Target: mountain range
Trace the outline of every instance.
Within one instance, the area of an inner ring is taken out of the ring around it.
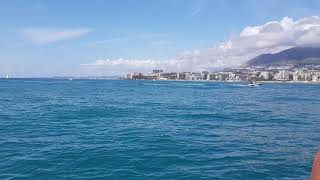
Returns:
[[[258,66],[279,65],[288,65],[286,64],[301,65],[316,64],[320,65],[320,47],[295,47],[293,48],[287,49],[277,53],[271,54],[263,54],[256,57],[250,60],[245,64],[248,66]]]

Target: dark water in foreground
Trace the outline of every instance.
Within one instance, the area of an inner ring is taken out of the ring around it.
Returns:
[[[267,84],[254,88],[243,86],[239,84],[196,82],[111,81],[93,80],[47,80],[26,79],[22,80],[0,80],[0,179],[309,179],[313,158],[320,144],[320,85],[302,84]]]

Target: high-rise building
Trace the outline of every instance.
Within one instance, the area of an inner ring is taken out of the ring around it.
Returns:
[[[290,80],[290,71],[286,70],[281,70],[280,72],[275,75],[275,79],[278,80],[285,81]]]
[[[125,74],[125,79],[132,79],[132,73],[127,73],[129,74]]]
[[[263,72],[262,71],[258,77],[258,79],[265,80],[271,80],[273,77],[273,73],[272,72],[264,71]]]

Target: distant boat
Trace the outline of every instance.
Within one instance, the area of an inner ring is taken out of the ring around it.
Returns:
[[[9,74],[6,74],[6,77],[4,78],[9,79]]]
[[[251,86],[251,87],[263,85],[260,83],[256,83],[256,81],[250,80],[249,79],[249,84],[246,86]]]
[[[250,86],[253,87],[254,86],[258,86],[263,85],[261,83],[257,83],[253,82],[254,83],[250,83],[246,86]]]
[[[253,87],[263,85],[260,83],[251,83],[246,86],[248,86]]]

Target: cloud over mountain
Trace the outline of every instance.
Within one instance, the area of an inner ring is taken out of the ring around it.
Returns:
[[[155,60],[132,60],[128,59],[102,60],[98,60],[90,64],[83,65],[90,68],[103,68],[110,69],[121,72],[121,73],[131,71],[149,71],[154,68],[162,68],[169,71],[173,70],[184,71],[190,71],[213,70],[238,66],[244,63],[255,56],[266,53],[275,53],[292,47],[301,46],[320,46],[320,17],[316,16],[312,16],[296,20],[291,19],[293,18],[285,17],[279,21],[273,21],[257,26],[250,26],[246,27],[236,36],[227,41],[204,50],[198,50],[181,53],[176,59],[172,60],[159,61]]]

